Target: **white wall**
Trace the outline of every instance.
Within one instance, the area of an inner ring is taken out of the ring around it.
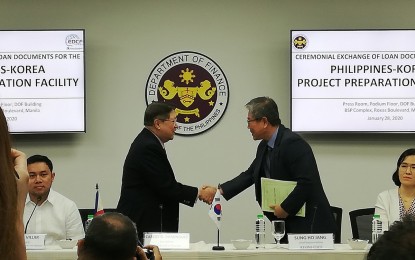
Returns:
[[[227,76],[230,96],[228,108],[220,123],[207,132],[193,137],[177,137],[165,146],[178,180],[189,185],[215,184],[228,180],[248,167],[254,155],[257,143],[253,141],[246,127],[246,112],[243,105],[253,97],[266,95],[275,99],[279,105],[283,123],[289,127],[289,63],[290,29],[403,28],[412,28],[414,24],[413,12],[415,3],[407,0],[388,1],[384,0],[349,1],[301,0],[296,1],[282,0],[173,1],[141,0],[80,0],[64,1],[48,0],[24,1],[0,0],[0,23],[2,29],[33,29],[86,28],[86,42],[87,134],[14,136],[14,145],[29,155],[37,153],[46,154],[54,161],[56,173],[54,188],[76,201],[79,207],[93,207],[95,182],[99,182],[105,207],[115,207],[119,196],[123,161],[132,140],[142,127],[142,118],[145,107],[145,84],[150,71],[161,59],[175,52],[187,50],[203,53],[218,63]],[[397,158],[403,150],[413,145],[414,135],[389,135],[344,135],[304,136],[314,149],[326,192],[332,204],[343,208],[343,241],[351,235],[348,212],[355,208],[373,206],[378,192],[393,186],[391,175]],[[260,210],[254,198],[253,187],[224,204],[222,239],[225,243],[237,238],[253,238],[254,218]],[[207,213],[209,206],[199,203],[193,208],[181,207],[180,232],[190,232],[192,241],[215,242],[216,230]]]

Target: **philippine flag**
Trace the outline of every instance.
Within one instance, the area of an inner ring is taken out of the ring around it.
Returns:
[[[98,216],[104,214],[104,210],[99,193],[98,184],[96,184],[96,194],[95,203],[94,216]]]
[[[220,191],[221,190],[217,189],[215,196],[210,208],[209,213],[210,218],[211,218],[216,225],[218,229],[220,229],[221,223],[222,212],[221,201],[221,196]]]

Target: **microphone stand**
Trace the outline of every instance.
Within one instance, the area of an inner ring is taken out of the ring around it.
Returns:
[[[32,209],[31,215],[30,215],[25,227],[24,233],[26,234],[28,225],[31,219],[31,216],[32,218],[34,212],[42,198],[40,195],[37,199],[37,201],[33,210]]]
[[[317,209],[317,205],[315,206],[314,207],[314,212],[311,224],[310,231],[312,233],[313,233],[313,229],[316,213]]]

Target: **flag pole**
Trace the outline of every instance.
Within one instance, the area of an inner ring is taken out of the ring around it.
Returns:
[[[224,250],[226,249],[222,246],[220,246],[220,230],[218,226],[217,231],[217,245],[212,247],[212,250],[216,250],[221,251],[219,250]],[[220,189],[220,184],[218,184],[218,188],[216,189]]]
[[[99,191],[99,187],[97,182],[96,184],[96,188],[95,201],[94,216],[98,216],[104,214],[104,211],[100,196]]]
[[[212,250],[222,250],[226,249],[224,247],[219,245],[220,237],[220,231],[221,230],[217,229],[217,245],[212,247]]]

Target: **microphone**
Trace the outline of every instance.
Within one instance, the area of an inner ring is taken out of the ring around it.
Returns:
[[[311,228],[310,233],[313,233],[313,227],[315,219],[317,209],[318,209],[317,205],[315,205],[314,208],[314,212],[311,224]]]
[[[24,232],[26,235],[28,225],[34,212],[37,207],[39,203],[42,199],[41,195],[40,197],[39,195],[37,198],[37,201],[34,208],[31,213],[30,217],[29,217],[27,222],[26,223]]]

